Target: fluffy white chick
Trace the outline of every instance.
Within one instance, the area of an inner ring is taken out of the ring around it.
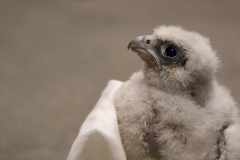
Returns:
[[[153,35],[146,35],[137,37],[130,42],[128,47],[138,54],[144,63],[143,68],[138,72],[133,74],[129,80],[122,85],[114,95],[114,103],[116,107],[121,138],[128,160],[234,160],[240,160],[240,139],[239,110],[227,89],[219,84],[216,79],[215,74],[219,66],[220,61],[215,52],[211,47],[209,39],[197,33],[184,30],[180,27],[172,26],[161,26],[154,29]]]

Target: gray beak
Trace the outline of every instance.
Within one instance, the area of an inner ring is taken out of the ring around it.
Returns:
[[[143,35],[145,36],[140,36],[133,39],[128,45],[128,50],[129,48],[134,52],[136,52],[139,56],[146,64],[149,68],[159,68],[160,66],[159,59],[155,52],[152,48],[155,48],[152,46],[154,46],[156,41],[156,37],[152,35]]]
[[[141,36],[134,38],[128,45],[128,49],[131,48],[132,49],[141,47],[141,48],[145,47],[142,42],[144,38],[143,37],[145,36]]]

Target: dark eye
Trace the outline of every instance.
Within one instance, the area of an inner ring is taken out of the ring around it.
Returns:
[[[165,48],[165,55],[168,57],[174,57],[178,54],[177,53],[176,49],[170,46],[169,46]]]

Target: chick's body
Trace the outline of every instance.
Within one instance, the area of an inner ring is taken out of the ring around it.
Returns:
[[[239,111],[228,91],[222,86],[218,84],[214,75],[218,66],[218,59],[212,50],[207,39],[196,33],[183,30],[179,27],[167,26],[163,26],[156,29],[153,35],[147,38],[153,43],[151,47],[145,46],[144,51],[139,51],[132,47],[131,49],[139,54],[145,63],[142,70],[132,75],[130,79],[121,86],[114,96],[114,103],[116,107],[121,138],[128,160],[213,160],[217,159],[224,160],[234,160],[240,159],[240,142]],[[170,46],[175,48],[178,52],[169,54],[166,48]],[[164,57],[161,53],[165,51],[167,55],[171,57]],[[148,60],[155,57],[156,63]],[[162,47],[167,40],[168,46]],[[182,38],[182,34],[185,34],[185,38]],[[144,39],[138,42],[143,43]],[[158,48],[164,49],[159,51]]]

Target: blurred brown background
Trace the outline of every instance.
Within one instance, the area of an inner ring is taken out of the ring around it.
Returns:
[[[217,75],[219,81],[230,89],[236,101],[240,103],[240,87],[239,83],[240,59],[240,1],[206,1],[176,0],[166,1],[150,0],[146,1],[136,0],[128,1],[90,0],[0,0],[0,7],[0,125],[0,160],[56,160],[65,159],[84,119],[98,100],[100,94],[110,79],[126,80],[132,73],[140,68],[142,60],[126,48],[130,40],[138,35],[151,34],[153,29],[156,25],[169,24],[182,26],[187,29],[196,31],[210,38],[213,46],[218,52],[223,62],[223,67]]]

